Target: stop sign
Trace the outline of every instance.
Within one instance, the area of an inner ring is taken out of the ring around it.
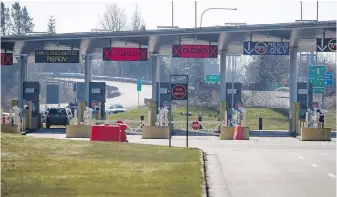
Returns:
[[[193,122],[192,123],[192,127],[194,130],[198,130],[200,127],[200,126],[199,122],[195,121]]]
[[[91,103],[91,107],[93,108],[97,106],[97,101],[95,100],[94,99]]]
[[[115,123],[116,125],[119,124],[124,124],[123,121],[119,120],[118,119]]]
[[[186,95],[186,89],[184,85],[175,85],[172,90],[172,94],[174,98],[179,100],[183,99]]]

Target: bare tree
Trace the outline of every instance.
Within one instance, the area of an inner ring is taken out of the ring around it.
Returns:
[[[112,31],[122,31],[126,29],[126,17],[125,12],[123,9],[119,8],[117,4],[115,3],[111,3],[113,4],[106,5],[106,9],[102,19],[100,23],[101,28]]]
[[[134,30],[146,30],[145,23],[141,16],[141,13],[138,8],[138,4],[137,3],[131,19],[132,24],[131,29]]]
[[[132,30],[139,30],[141,26],[141,20],[140,11],[138,9],[138,4],[136,4],[136,7],[133,13],[132,20],[131,18],[132,26]]]

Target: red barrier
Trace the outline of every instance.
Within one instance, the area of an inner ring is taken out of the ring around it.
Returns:
[[[92,131],[90,140],[93,141],[120,141],[120,137],[121,127],[117,126],[112,126],[108,124],[104,124],[106,125],[96,125],[92,126]]]
[[[6,117],[4,116],[2,116],[2,124],[6,124]]]
[[[237,125],[233,128],[235,129],[234,132],[233,140],[243,140],[243,129],[241,125]]]

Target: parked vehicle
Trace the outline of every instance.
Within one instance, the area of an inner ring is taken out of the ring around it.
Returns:
[[[110,106],[105,110],[108,115],[110,115],[118,113],[125,112],[127,111],[126,108],[123,108],[125,107],[119,104],[114,104],[116,105],[112,105]]]
[[[67,112],[68,111],[64,108],[50,108],[48,111],[47,117],[46,120],[46,128],[50,128],[51,125],[65,125],[63,126],[69,125],[69,120]]]

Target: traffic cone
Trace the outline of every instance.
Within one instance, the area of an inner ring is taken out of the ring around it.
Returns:
[[[233,138],[233,140],[243,140],[243,129],[241,125],[236,125],[234,128],[235,130]]]

